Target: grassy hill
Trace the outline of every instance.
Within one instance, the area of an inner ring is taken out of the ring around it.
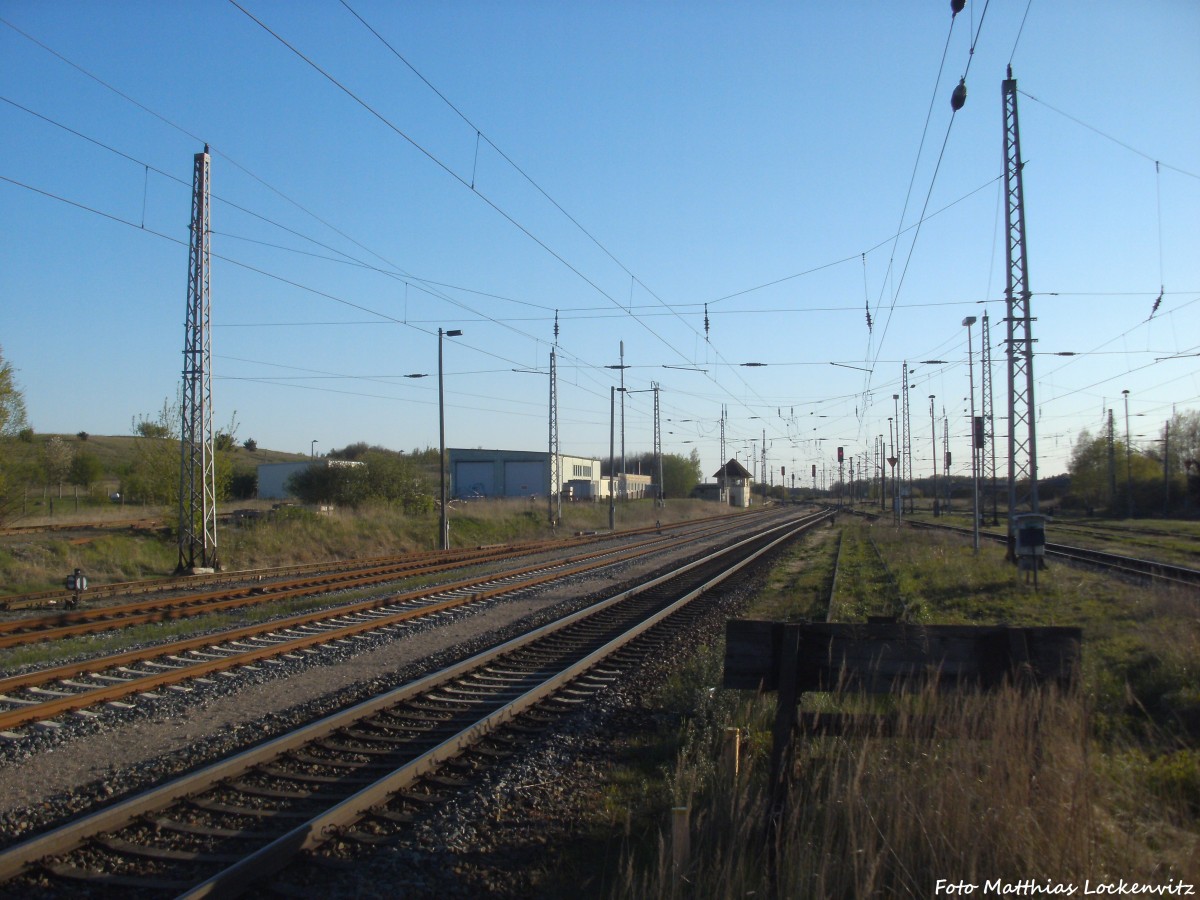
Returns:
[[[16,501],[15,517],[22,521],[50,514],[50,500],[59,501],[55,512],[60,515],[73,511],[110,505],[109,495],[121,489],[123,477],[135,462],[137,441],[146,439],[133,436],[49,434],[34,434],[31,440],[6,440],[0,448],[11,495]],[[96,461],[94,468],[98,475],[93,483],[85,487],[72,484],[68,478],[60,485],[48,485],[45,466],[48,446],[53,438],[60,439],[73,460],[87,455]],[[259,464],[305,460],[306,454],[262,449],[251,451],[239,445],[229,452],[235,474],[253,473]]]
[[[142,438],[132,435],[124,436],[90,435],[85,439],[69,434],[34,434],[31,441],[11,440],[4,444],[5,463],[11,464],[20,473],[35,472],[41,469],[47,442],[53,437],[62,438],[77,454],[88,453],[100,462],[106,477],[117,477],[133,460],[135,443]],[[235,469],[250,469],[260,464],[295,461],[307,458],[307,454],[261,449],[252,452],[239,445],[232,452]]]

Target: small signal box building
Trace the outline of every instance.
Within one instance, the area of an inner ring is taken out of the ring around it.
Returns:
[[[735,458],[728,461],[713,476],[719,485],[723,486],[727,496],[729,505],[736,508],[748,508],[751,504],[751,491],[752,477],[750,472]]]

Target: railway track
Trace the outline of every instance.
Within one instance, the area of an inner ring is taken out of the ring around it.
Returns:
[[[1135,558],[1092,549],[1048,542],[1044,545],[1047,557],[1083,564],[1126,575],[1147,579],[1155,583],[1195,588],[1200,586],[1200,570],[1159,561]],[[907,519],[904,523],[912,527],[948,531],[965,535],[973,534],[970,528]],[[981,530],[979,538],[996,543],[1007,543],[1006,535]],[[882,518],[876,514],[850,510],[858,514],[874,519]]]
[[[165,689],[187,690],[185,683],[241,667],[268,664],[281,658],[294,659],[334,644],[363,639],[370,634],[405,628],[418,620],[525,591],[556,581],[686,544],[698,539],[695,530],[679,537],[649,540],[630,548],[605,547],[582,556],[463,579],[433,587],[369,599],[229,630],[0,678],[0,734],[10,739],[21,737],[17,729],[104,704],[112,704]],[[241,605],[244,597],[220,602]],[[113,627],[111,623],[94,623],[88,627]]]
[[[225,577],[226,587],[120,604],[110,604],[37,616],[20,617],[0,622],[0,649],[38,642],[99,633],[108,630],[225,612],[247,607],[326,594],[330,592],[363,589],[401,580],[435,576],[462,568],[600,544],[599,556],[611,551],[604,549],[611,541],[599,541],[593,536],[559,541],[545,541],[378,559],[355,564],[315,565],[269,571],[272,577],[260,571]],[[644,538],[645,546],[669,543],[680,535],[693,539],[726,527],[725,521],[692,523],[667,530],[664,535],[635,532],[631,536]]]
[[[616,676],[637,641],[670,641],[670,629],[686,628],[713,588],[766,553],[822,520],[824,515],[762,526],[757,534],[461,662],[239,754],[85,816],[0,853],[2,889],[17,895],[158,896],[234,896],[285,866],[297,853],[317,853],[332,842],[371,846],[412,820],[416,810],[462,784],[479,762],[518,751],[521,730],[543,727],[562,711],[582,706]]]
[[[566,547],[591,544],[611,539],[634,537],[663,531],[669,533],[731,520],[737,516],[722,515],[692,520],[662,529],[654,528],[631,529],[615,534],[580,534],[571,538],[485,546],[444,551],[429,551],[377,558],[310,563],[241,571],[226,571],[199,575],[171,576],[127,582],[90,583],[86,599],[90,605],[105,597],[125,597],[152,594],[191,593],[201,586],[225,584],[258,584],[313,575],[335,580],[339,573],[352,573],[364,570],[464,562],[508,555],[528,555],[546,550],[556,551]],[[10,611],[65,606],[73,597],[72,591],[63,588],[15,595],[0,596],[0,610]]]
[[[164,527],[165,523],[160,517],[134,519],[86,522],[48,523],[35,525],[0,527],[0,537],[17,537],[34,534],[76,532],[128,530],[156,530]]]

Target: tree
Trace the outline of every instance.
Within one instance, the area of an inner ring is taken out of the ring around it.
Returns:
[[[23,395],[15,380],[15,372],[11,364],[4,358],[2,346],[0,349],[0,437],[11,437],[17,435],[28,426]]]
[[[1195,466],[1200,460],[1200,411],[1193,410],[1173,413],[1169,428],[1169,441],[1171,470],[1175,473],[1186,472],[1188,460],[1192,462],[1195,477],[1200,477],[1200,471],[1196,471]]]
[[[27,433],[31,442],[33,433],[27,421],[23,395],[16,383],[13,367],[4,357],[0,347],[0,445],[13,438],[22,439]],[[0,446],[0,523],[4,523],[13,517],[17,510],[17,478],[12,466],[5,461],[11,455]]]
[[[315,463],[289,478],[288,490],[305,503],[358,507],[368,503],[399,504],[406,513],[412,514],[431,511],[433,507],[433,489],[423,470],[401,454],[381,449],[367,450],[357,465],[334,458],[332,452],[326,464]]]
[[[134,459],[124,476],[122,489],[127,497],[170,508],[178,506],[181,453],[179,426],[181,419],[180,405],[164,399],[164,404],[155,418],[142,415],[133,418],[133,432],[139,438],[134,445]],[[230,496],[233,474],[232,454],[218,450],[213,457],[216,500],[224,500]],[[231,421],[230,430],[236,430],[236,424]]]
[[[90,453],[83,452],[76,455],[71,465],[69,475],[70,482],[87,490],[103,476],[103,468],[97,457]]]
[[[1115,499],[1111,495],[1111,482],[1109,468],[1109,459],[1106,439],[1102,436],[1095,437],[1085,428],[1080,433],[1073,445],[1068,468],[1071,478],[1071,491],[1083,504],[1090,508],[1106,504],[1112,505]],[[1120,458],[1124,459],[1124,444],[1121,445]]]
[[[368,478],[369,498],[388,503],[399,503],[406,513],[411,514],[430,511],[433,507],[433,487],[423,471],[402,455],[390,451],[372,450],[365,455]]]
[[[370,494],[367,468],[360,465],[334,465],[315,463],[290,477],[287,487],[289,491],[305,503],[318,504],[330,504],[353,507],[357,507],[366,501]]]
[[[74,448],[57,435],[53,435],[48,439],[43,447],[43,465],[47,485],[58,485],[61,497],[61,484],[69,476],[74,457]]]
[[[229,453],[234,451],[236,447],[236,435],[239,423],[236,420],[236,409],[232,415],[229,423],[226,428],[217,432],[214,436],[214,449],[219,453]]]
[[[1163,480],[1161,450],[1157,448],[1145,452],[1135,449],[1128,453],[1125,442],[1115,438],[1113,455],[1114,469],[1110,480],[1109,458],[1106,438],[1094,437],[1085,428],[1074,443],[1069,468],[1072,496],[1089,507],[1107,503],[1111,514],[1126,516],[1132,504],[1135,515],[1157,514],[1163,507]]]
[[[382,451],[386,452],[383,447],[369,445],[365,442],[360,441],[349,445],[341,449],[331,449],[327,455],[329,458],[349,461],[357,461],[362,459],[368,453],[372,451]]]
[[[662,457],[663,483],[662,487],[665,498],[686,498],[702,479],[702,470],[698,450],[693,448],[689,457],[671,453],[664,453]],[[657,480],[656,462],[652,453],[644,453],[632,459],[636,467],[640,465],[642,472],[650,474]]]
[[[122,492],[127,498],[140,500],[145,503],[164,506],[177,505],[179,489],[180,451],[178,428],[180,417],[180,407],[165,400],[155,419],[141,414],[133,419],[132,431],[139,438],[134,444],[132,462],[123,479]]]

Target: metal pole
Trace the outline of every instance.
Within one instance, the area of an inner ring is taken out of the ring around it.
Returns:
[[[461,330],[444,331],[439,326],[438,335],[438,388],[440,468],[440,530],[439,545],[442,550],[449,550],[449,524],[447,508],[446,459],[444,428],[444,387],[443,364],[443,336],[457,337],[463,334]]]
[[[944,405],[943,407],[943,429],[944,473],[947,491],[944,508],[948,514],[951,510],[951,503],[952,481],[950,472],[951,464],[951,453],[949,449],[948,426],[948,419]]]
[[[657,470],[657,477],[658,495],[655,506],[665,507],[665,490],[663,482],[663,461],[661,439],[661,427],[659,393],[659,383],[653,382],[654,400],[654,431],[655,459]]]
[[[936,517],[940,515],[939,500],[937,486],[936,439],[936,426],[934,406],[935,395],[929,395],[930,405],[931,427],[931,448],[933,468],[933,483],[932,487],[933,499],[933,515]]]
[[[1006,258],[1007,266],[1006,305],[1009,432],[1008,519],[1008,547],[1005,558],[1015,562],[1015,517],[1018,511],[1017,483],[1027,476],[1029,512],[1039,513],[1036,440],[1035,387],[1030,282],[1028,270],[1026,225],[1023,198],[1023,166],[1020,146],[1016,80],[1009,65],[1006,79],[1002,82],[1004,187],[1006,197],[1007,225]]]
[[[217,511],[212,412],[210,158],[209,147],[205,145],[204,151],[194,155],[193,184],[189,248],[187,302],[182,376],[178,523],[178,563],[176,572],[194,574],[201,570],[220,570],[217,546],[216,516]]]
[[[610,531],[615,531],[615,494],[614,490],[615,458],[614,435],[615,423],[615,400],[616,386],[610,386],[610,458],[609,495],[610,499],[609,510],[609,525]]]
[[[973,359],[971,329],[976,320],[972,315],[963,319],[963,325],[967,327],[968,333],[968,352],[970,399],[970,421],[969,434],[971,450],[972,470],[972,481],[973,549],[977,554],[980,548],[979,527],[978,470],[978,452],[976,447],[975,430],[975,413],[973,371]]]
[[[1163,453],[1164,495],[1164,506],[1163,513],[1164,517],[1169,516],[1169,430],[1170,422],[1169,420],[1164,424]]]
[[[449,550],[447,509],[446,464],[444,425],[443,349],[443,329],[439,326],[438,333],[438,397],[439,419],[439,441],[440,453],[439,457],[440,499],[439,546],[441,550]]]
[[[896,499],[899,495],[896,491],[896,480],[899,474],[891,463],[896,457],[896,452],[895,437],[893,436],[892,419],[888,419],[888,466],[892,466],[892,521],[896,522]],[[892,394],[893,400],[900,395]]]
[[[893,469],[893,502],[892,517],[894,523],[899,524],[900,484],[900,449],[899,445],[900,431],[900,424],[898,400],[900,394],[893,394],[895,417],[895,436],[893,445],[892,455],[897,461]],[[889,424],[893,421],[889,418]]]
[[[550,352],[549,366],[548,431],[548,478],[549,484],[548,503],[549,528],[556,528],[561,520],[561,498],[563,482],[558,423],[556,352],[553,347]]]
[[[621,475],[620,486],[621,496],[623,501],[627,499],[627,478],[625,436],[625,402],[624,369],[625,371],[623,341],[620,341],[620,387],[622,395],[621,410]]]
[[[1131,520],[1134,515],[1134,505],[1132,488],[1131,461],[1131,450],[1129,420],[1129,410],[1128,399],[1130,391],[1126,389],[1122,391],[1125,403],[1126,435],[1127,475],[1128,516]]]

